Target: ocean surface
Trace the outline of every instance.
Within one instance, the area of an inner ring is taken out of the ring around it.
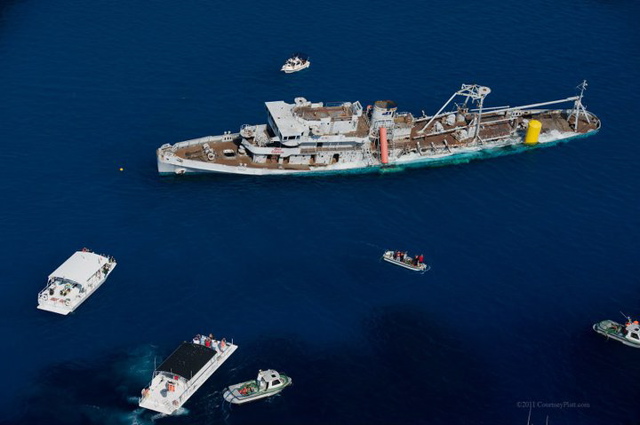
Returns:
[[[604,319],[623,320],[620,312],[640,317],[640,167],[638,85],[640,81],[640,2],[633,0],[383,2],[376,0],[339,2],[175,1],[6,0],[0,3],[0,112],[2,201],[0,205],[0,314],[2,382],[0,417],[1,424],[527,424],[599,424],[640,424],[640,352],[594,333],[591,324]],[[544,149],[465,164],[350,176],[278,178],[230,176],[158,177],[154,149],[163,145],[266,121],[263,102],[303,96],[313,101],[395,100],[402,111],[434,113],[462,83],[479,83],[493,88],[484,106],[528,104],[573,96],[583,79],[589,80],[584,103],[603,120],[597,135]],[[137,399],[156,364],[196,333],[210,333],[236,342],[240,347],[174,418],[138,408]],[[103,287],[67,318],[36,309],[37,295],[51,272],[76,250],[85,246],[116,257],[119,265]],[[292,376],[295,385],[270,399],[238,407],[223,403],[221,390],[270,367]],[[424,254],[432,270],[419,275],[379,261],[385,248]],[[312,68],[289,76],[278,69],[294,50],[309,53]]]

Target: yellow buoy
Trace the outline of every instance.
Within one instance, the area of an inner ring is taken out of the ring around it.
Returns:
[[[531,119],[529,122],[524,144],[527,145],[534,145],[538,143],[538,138],[541,131],[542,125],[540,121]]]
[[[122,173],[123,169],[122,166],[121,168],[120,166],[119,171],[121,171]]]

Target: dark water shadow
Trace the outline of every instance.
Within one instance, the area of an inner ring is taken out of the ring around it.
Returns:
[[[136,420],[137,397],[140,390],[150,378],[153,365],[153,355],[147,346],[130,352],[117,351],[105,353],[88,363],[80,362],[52,364],[40,373],[25,394],[18,394],[18,401],[13,417],[2,423],[11,424],[105,424],[109,425],[139,423],[146,422]]]
[[[221,393],[191,405],[192,414],[179,420],[180,423],[216,423],[220,420],[227,424],[328,424],[413,424],[494,423],[480,419],[484,415],[496,420],[492,412],[486,412],[486,406],[494,405],[490,391],[493,378],[485,373],[487,366],[461,342],[459,331],[453,323],[449,327],[413,306],[400,305],[374,309],[362,322],[362,336],[352,341],[316,346],[301,341],[295,337],[266,338],[256,343],[243,345],[232,360],[240,367],[222,372],[218,377],[220,382],[233,383],[252,378],[246,374],[269,367],[285,372],[293,378],[293,387],[270,399],[240,406],[221,403]]]
[[[413,306],[399,305],[373,309],[351,340],[314,344],[295,335],[268,335],[240,346],[236,352],[203,386],[187,403],[181,415],[165,418],[137,406],[139,391],[150,378],[156,353],[147,346],[128,352],[106,353],[88,363],[56,364],[44,370],[29,392],[22,397],[20,412],[13,423],[82,424],[148,424],[156,422],[179,424],[214,423],[235,424],[313,424],[488,423],[479,419],[478,412],[492,403],[490,392],[492,377],[482,372],[488,369],[462,342],[456,324],[446,325]],[[240,406],[231,405],[223,401],[222,392],[226,386],[253,378],[259,369],[272,368],[291,376],[294,384],[277,396]]]
[[[363,321],[364,332],[373,352],[371,370],[366,385],[379,389],[368,403],[378,419],[375,423],[480,423],[486,406],[493,405],[490,388],[494,386],[491,376],[486,373],[488,369],[481,358],[474,355],[473,347],[464,343],[464,330],[459,324],[445,323],[414,306],[398,305],[375,309],[367,320]]]
[[[569,401],[584,404],[563,410],[554,415],[561,419],[560,414],[573,414],[573,420],[577,417],[582,417],[583,423],[592,424],[603,423],[625,425],[640,425],[640,409],[636,401],[640,396],[640,389],[637,384],[637,379],[640,374],[640,364],[637,360],[640,353],[640,349],[628,346],[598,334],[587,327],[574,336],[574,342],[571,346],[570,353],[571,362],[568,375],[573,377],[574,399]]]

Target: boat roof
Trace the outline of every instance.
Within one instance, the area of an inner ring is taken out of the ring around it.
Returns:
[[[632,331],[638,333],[640,333],[640,326],[637,322],[633,322],[631,323],[626,325],[626,330],[628,331]]]
[[[167,372],[178,375],[188,380],[194,375],[201,370],[204,365],[213,358],[216,352],[211,348],[190,342],[183,342],[155,371]]]
[[[53,272],[49,276],[49,278],[64,278],[81,284],[87,282],[89,278],[99,270],[105,262],[105,257],[91,252],[77,251]]]
[[[272,101],[270,102],[265,102],[265,105],[274,122],[277,127],[277,129],[283,137],[299,136],[304,132],[307,127],[295,119],[293,112],[295,105],[289,104],[283,101]]]
[[[280,374],[276,371],[272,369],[268,369],[270,370],[260,370],[259,374],[259,378],[260,377],[268,381],[270,381],[274,379],[278,379],[280,378]]]

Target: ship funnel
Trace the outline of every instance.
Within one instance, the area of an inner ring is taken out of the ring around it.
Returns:
[[[394,118],[397,110],[397,106],[395,102],[388,100],[384,100],[380,101],[376,101],[374,105],[371,117],[371,122],[373,127],[380,126],[387,126],[392,127]]]

